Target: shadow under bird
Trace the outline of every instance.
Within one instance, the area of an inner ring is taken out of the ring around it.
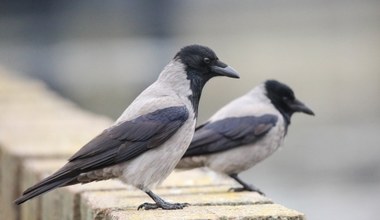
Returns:
[[[268,80],[243,96],[234,100],[220,109],[205,123],[197,127],[192,141],[184,156],[178,164],[176,168],[183,169],[190,169],[200,167],[207,167],[216,172],[228,175],[239,183],[243,187],[239,188],[231,188],[235,191],[254,191],[264,195],[259,189],[252,185],[246,183],[238,177],[239,173],[252,167],[269,156],[277,150],[282,143],[286,134],[291,121],[291,116],[297,112],[302,112],[310,115],[314,115],[313,111],[296,98],[291,88],[284,84],[275,80]]]
[[[190,143],[194,133],[199,102],[202,90],[208,80],[216,76],[225,76],[239,79],[238,73],[220,60],[212,50],[207,47],[198,45],[191,45],[182,48],[162,71],[157,80],[140,94],[122,114],[112,126],[106,129],[75,153],[62,168],[33,186],[24,191],[23,195],[14,202],[20,204],[30,199],[53,189],[80,183],[86,183],[114,178],[120,178],[124,183],[129,184],[145,192],[155,202],[141,204],[137,209],[182,209],[187,203],[168,203],[152,192],[151,188],[162,182],[171,172],[184,154]]]

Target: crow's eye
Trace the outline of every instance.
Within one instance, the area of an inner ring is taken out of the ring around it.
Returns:
[[[210,59],[206,57],[206,58],[203,59],[204,63],[209,64],[211,60]]]
[[[284,96],[281,98],[285,101],[294,101],[295,98],[292,96]]]

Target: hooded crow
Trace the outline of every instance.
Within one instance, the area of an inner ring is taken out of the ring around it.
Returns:
[[[210,78],[217,76],[225,76],[235,78],[240,78],[235,70],[219,60],[215,53],[208,47],[197,45],[192,45],[182,48],[162,71],[156,81],[141,93],[112,125],[90,141],[74,154],[62,168],[33,186],[24,191],[23,195],[14,202],[20,204],[41,194],[56,188],[81,183],[86,183],[114,178],[119,178],[125,183],[133,186],[147,193],[155,203],[145,203],[139,206],[138,209],[182,209],[187,203],[168,203],[152,192],[151,188],[162,182],[171,172],[184,154],[190,143],[194,133],[200,97],[203,87]]]
[[[238,177],[239,173],[252,167],[272,154],[282,143],[290,123],[291,116],[296,112],[302,112],[310,115],[314,115],[313,111],[307,107],[303,103],[296,99],[294,93],[291,88],[284,84],[274,80],[268,80],[243,96],[234,100],[220,109],[205,123],[197,127],[192,141],[188,149],[176,168],[183,169],[190,169],[198,167],[207,167],[219,173],[225,174],[236,180],[243,188],[231,188],[235,191],[254,191],[263,194],[260,190],[252,185],[248,185]]]

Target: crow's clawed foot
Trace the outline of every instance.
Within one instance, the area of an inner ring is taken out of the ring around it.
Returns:
[[[157,209],[158,207],[158,205],[154,203],[144,203],[140,205],[139,205],[137,209],[137,210],[144,209],[144,210]]]
[[[234,173],[232,174],[229,175],[229,176],[238,182],[242,187],[240,188],[231,188],[227,191],[239,192],[248,191],[252,192],[256,192],[260,194],[261,195],[265,196],[265,194],[259,189],[253,185],[251,185],[246,183],[238,177],[238,174]]]
[[[145,203],[141,204],[138,208],[138,210],[142,209],[147,210],[149,210],[161,208],[165,210],[169,210],[182,209],[185,207],[191,205],[188,203],[172,203],[164,202],[159,204],[155,203]]]
[[[256,192],[260,194],[261,195],[265,196],[265,193],[264,193],[259,189],[251,185],[252,186],[244,187],[231,188],[227,191],[232,192],[244,192],[242,191]]]

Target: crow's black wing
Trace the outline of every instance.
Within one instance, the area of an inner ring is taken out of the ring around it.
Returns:
[[[110,128],[106,130],[83,147],[68,160],[73,161],[80,159],[91,158],[102,155],[102,153],[108,152],[112,149],[117,150],[118,153],[116,162],[120,162],[120,160],[128,160],[140,154],[137,152],[145,151],[160,145],[172,136],[183,124],[188,118],[188,110],[183,106],[178,107],[172,107],[161,109],[145,115],[140,116],[133,120],[124,122],[116,126]]]
[[[185,157],[202,155],[214,153],[245,145],[254,143],[270,131],[270,129],[276,125],[278,118],[276,115],[266,114],[265,115],[256,117],[257,116],[233,117],[227,118],[202,125],[198,128],[197,128],[192,141],[184,156]]]

